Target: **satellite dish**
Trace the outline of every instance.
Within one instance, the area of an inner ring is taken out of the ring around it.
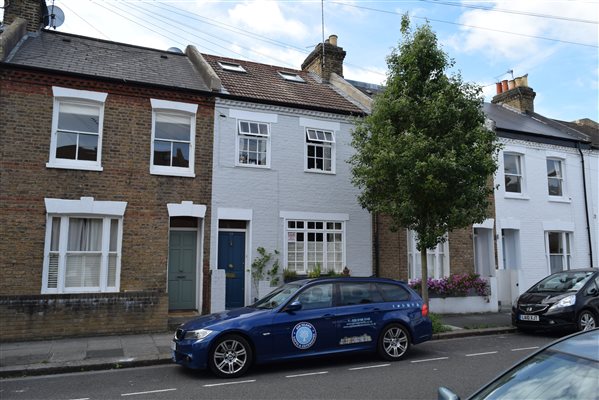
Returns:
[[[65,20],[65,16],[63,11],[57,6],[52,5],[47,7],[47,14],[43,16],[43,20],[45,27],[49,27],[55,29],[63,24]]]

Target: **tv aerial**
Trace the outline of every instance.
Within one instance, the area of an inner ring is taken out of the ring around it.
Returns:
[[[63,11],[58,7],[53,4],[46,7],[46,12],[43,18],[43,22],[45,27],[47,27],[55,29],[63,24],[65,20],[65,16]]]

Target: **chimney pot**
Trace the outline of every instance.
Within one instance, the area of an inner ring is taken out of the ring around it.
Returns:
[[[330,35],[328,41],[331,45],[336,46],[337,46],[337,42],[338,36],[336,35]]]
[[[495,94],[501,94],[503,90],[502,89],[502,84],[501,82],[497,82],[496,85],[496,91],[497,93]]]
[[[508,91],[508,82],[507,80],[503,80],[502,82],[501,80],[502,88],[502,92],[504,92]]]

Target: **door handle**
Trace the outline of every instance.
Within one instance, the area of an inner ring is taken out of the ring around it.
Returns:
[[[324,314],[322,318],[326,319],[330,319],[334,317],[334,314]]]

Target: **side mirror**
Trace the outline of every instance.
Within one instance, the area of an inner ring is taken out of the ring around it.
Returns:
[[[293,312],[301,310],[302,306],[301,302],[297,300],[294,301],[286,306],[284,311],[289,312]]]
[[[586,291],[586,295],[595,297],[595,296],[599,295],[599,290],[595,287],[591,287]]]
[[[438,400],[460,400],[459,396],[458,396],[449,389],[445,387],[439,387],[438,390]]]

